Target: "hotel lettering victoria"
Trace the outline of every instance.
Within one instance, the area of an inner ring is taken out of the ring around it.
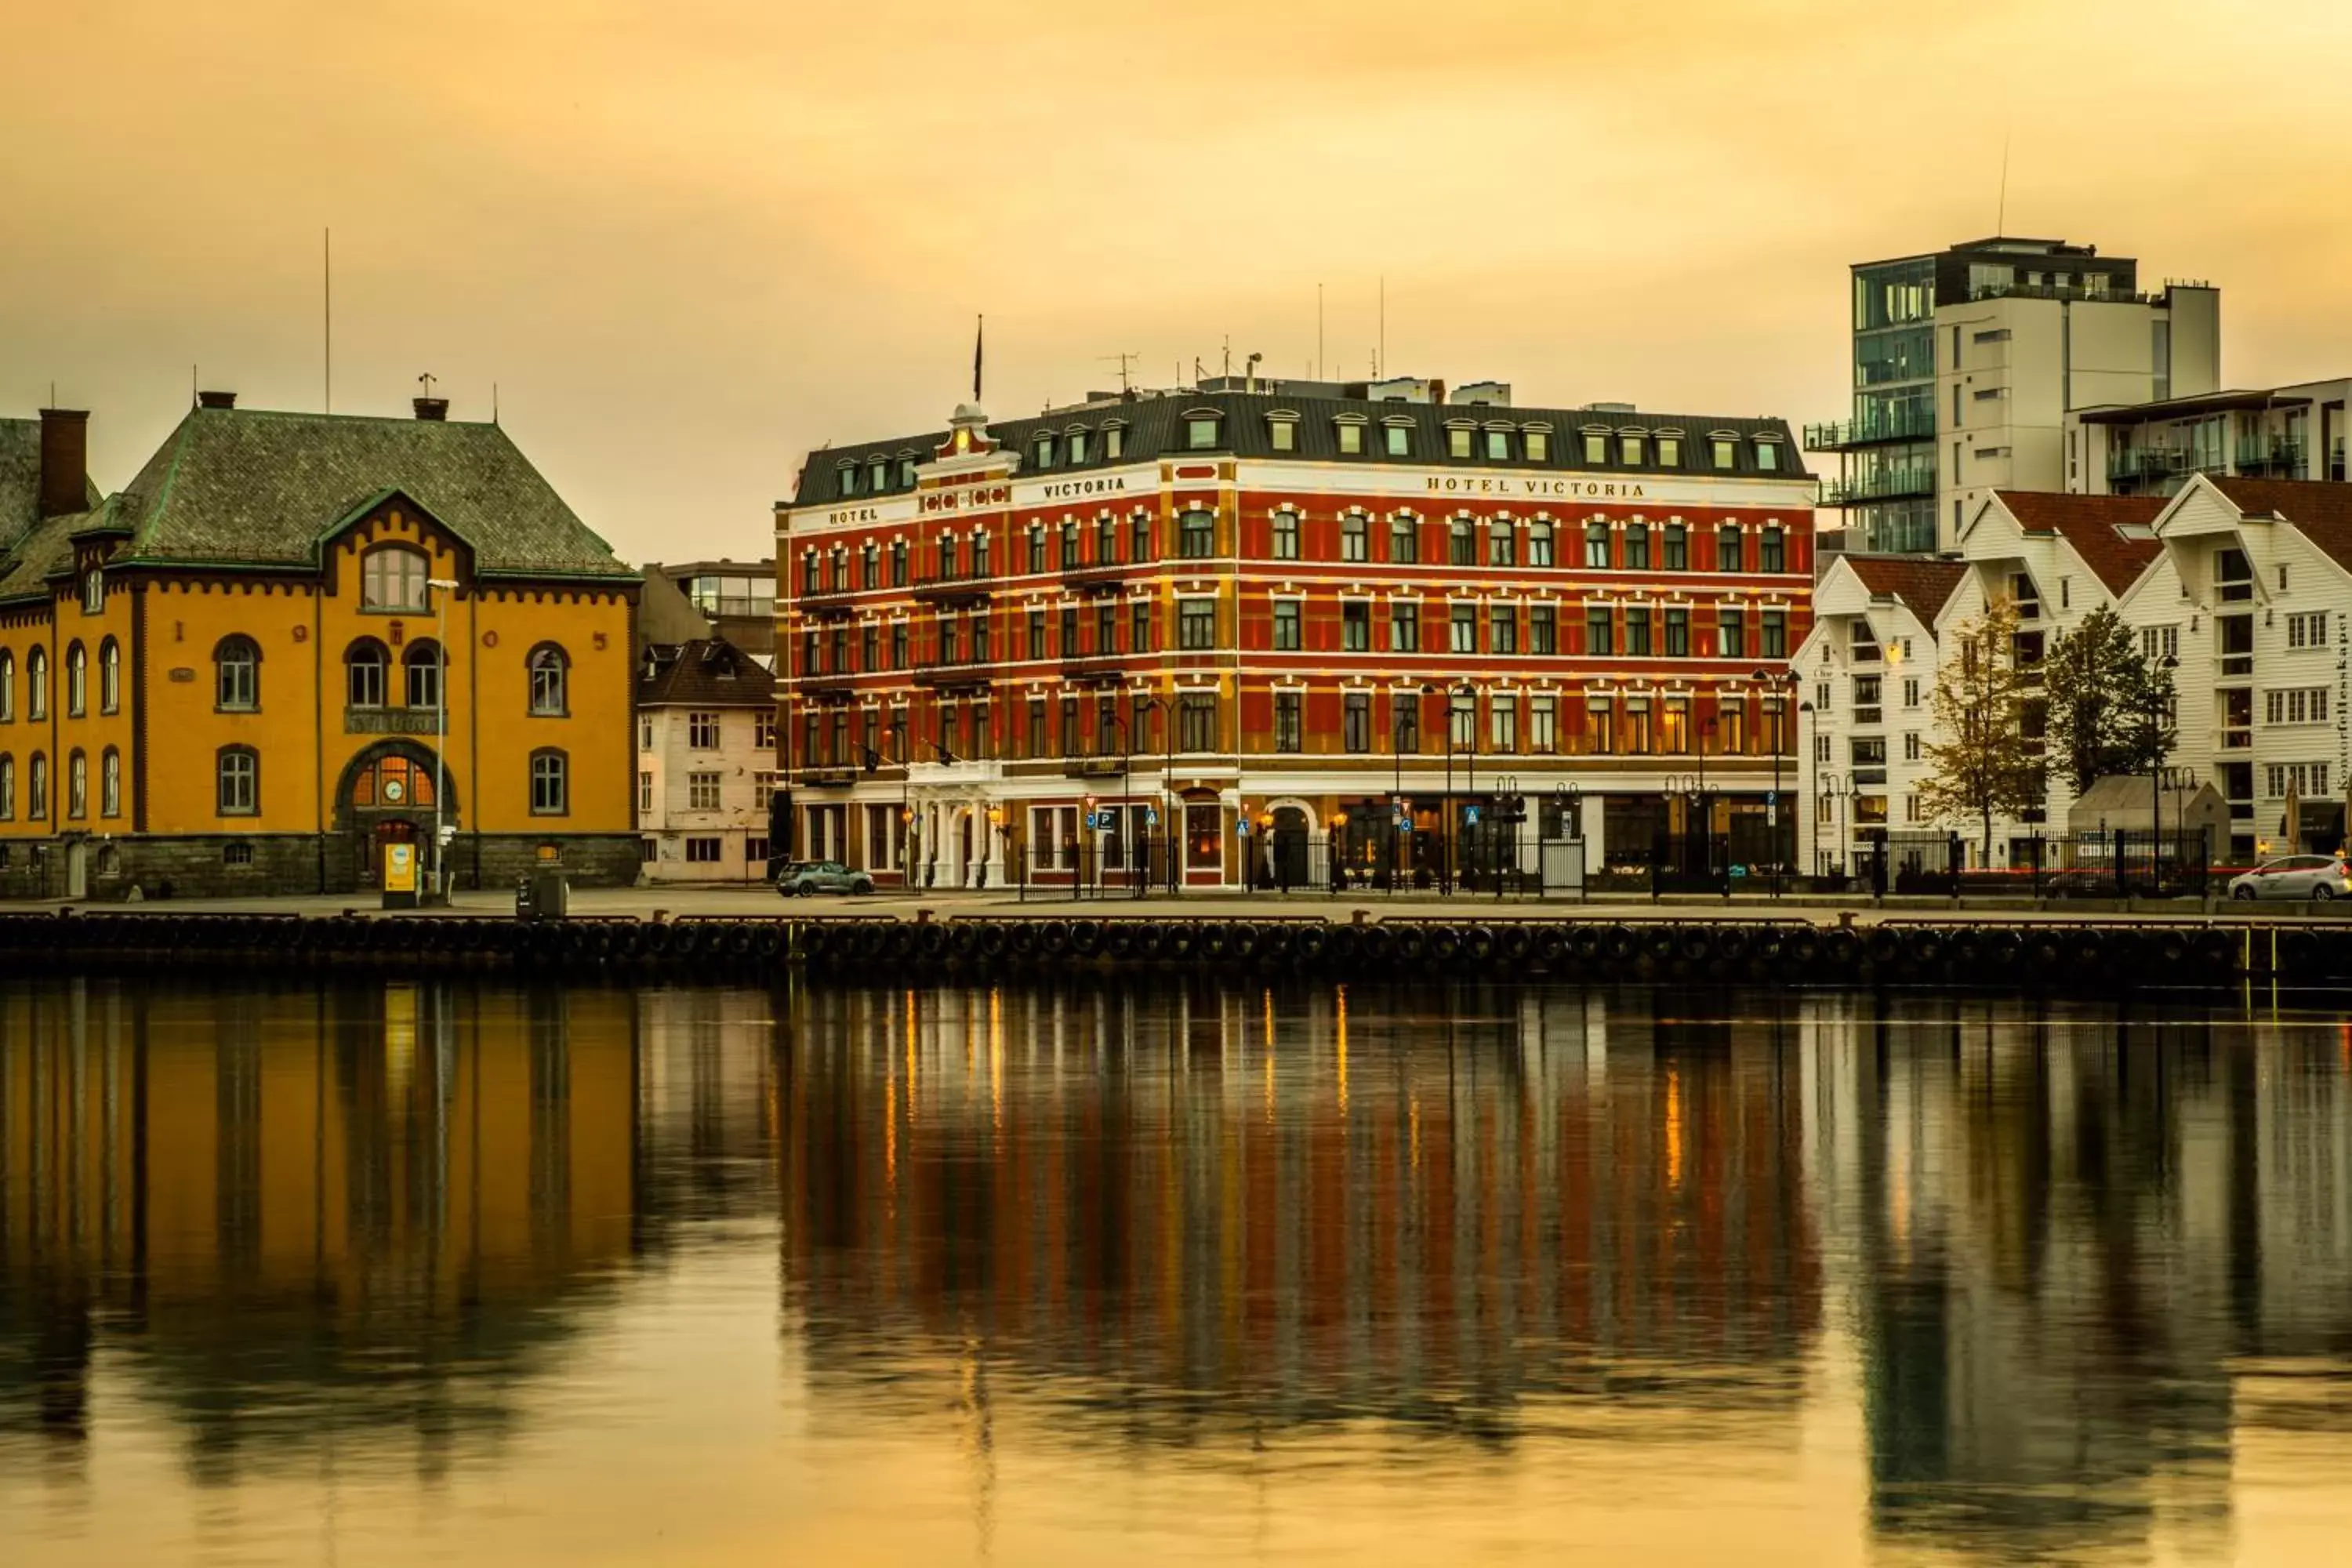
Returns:
[[[1104,395],[1039,417],[997,422],[966,404],[942,431],[813,453],[776,519],[780,770],[775,829],[796,858],[840,859],[892,887],[1102,884],[1490,885],[1497,871],[1533,871],[1546,841],[1580,840],[1590,868],[1642,864],[1705,819],[1727,863],[1752,869],[1793,860],[1796,718],[1786,663],[1810,616],[1813,484],[1782,421],[1515,407],[1498,384],[1276,383],[1228,376],[1184,391]]]

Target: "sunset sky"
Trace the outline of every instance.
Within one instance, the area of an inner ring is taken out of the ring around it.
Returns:
[[[2142,259],[2144,279],[2207,278],[2223,289],[2224,382],[2257,385],[2352,372],[2352,224],[2341,117],[2352,72],[2352,5],[2339,0],[1887,7],[1822,0],[1392,4],[795,5],[786,0],[80,0],[14,14],[0,58],[0,125],[10,149],[0,247],[0,415],[26,416],[49,398],[92,410],[95,477],[118,488],[187,405],[191,365],[251,406],[317,408],[321,395],[320,230],[335,234],[335,408],[400,413],[428,370],[460,417],[486,417],[496,382],[504,422],[578,510],[630,560],[766,552],[770,506],[812,447],[933,428],[967,389],[973,313],[988,313],[990,411],[1013,417],[1117,382],[1110,356],[1131,350],[1148,384],[1259,351],[1275,375],[1310,367],[1320,281],[1332,374],[1370,371],[1383,275],[1391,372],[1512,382],[1520,400],[1826,419],[1847,412],[1846,264],[1992,233],[2008,139],[2007,232],[2081,240]]]

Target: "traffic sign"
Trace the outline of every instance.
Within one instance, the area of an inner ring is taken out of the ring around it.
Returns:
[[[1481,807],[1475,805],[1472,805],[1465,807],[1465,825],[1476,826],[1480,820]]]

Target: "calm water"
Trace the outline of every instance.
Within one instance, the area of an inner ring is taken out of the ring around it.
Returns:
[[[2011,1003],[1578,991],[526,992],[462,986],[204,990],[56,983],[0,993],[0,1554],[9,1564],[1530,1561],[1788,1563],[2024,1561],[2341,1563],[2352,1539],[2352,1031],[2333,1016],[2217,1012],[2155,1020]]]

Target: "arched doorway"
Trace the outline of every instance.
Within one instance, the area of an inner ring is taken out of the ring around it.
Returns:
[[[418,851],[420,865],[429,865],[431,832],[436,817],[445,826],[455,828],[462,822],[455,783],[445,769],[436,773],[435,752],[411,740],[396,739],[373,743],[354,756],[344,769],[337,785],[335,822],[351,859],[351,882],[359,887],[381,887],[387,848],[395,844],[426,846]]]
[[[1272,877],[1276,887],[1286,889],[1307,886],[1310,830],[1310,820],[1305,809],[1294,805],[1274,806],[1270,851]]]

